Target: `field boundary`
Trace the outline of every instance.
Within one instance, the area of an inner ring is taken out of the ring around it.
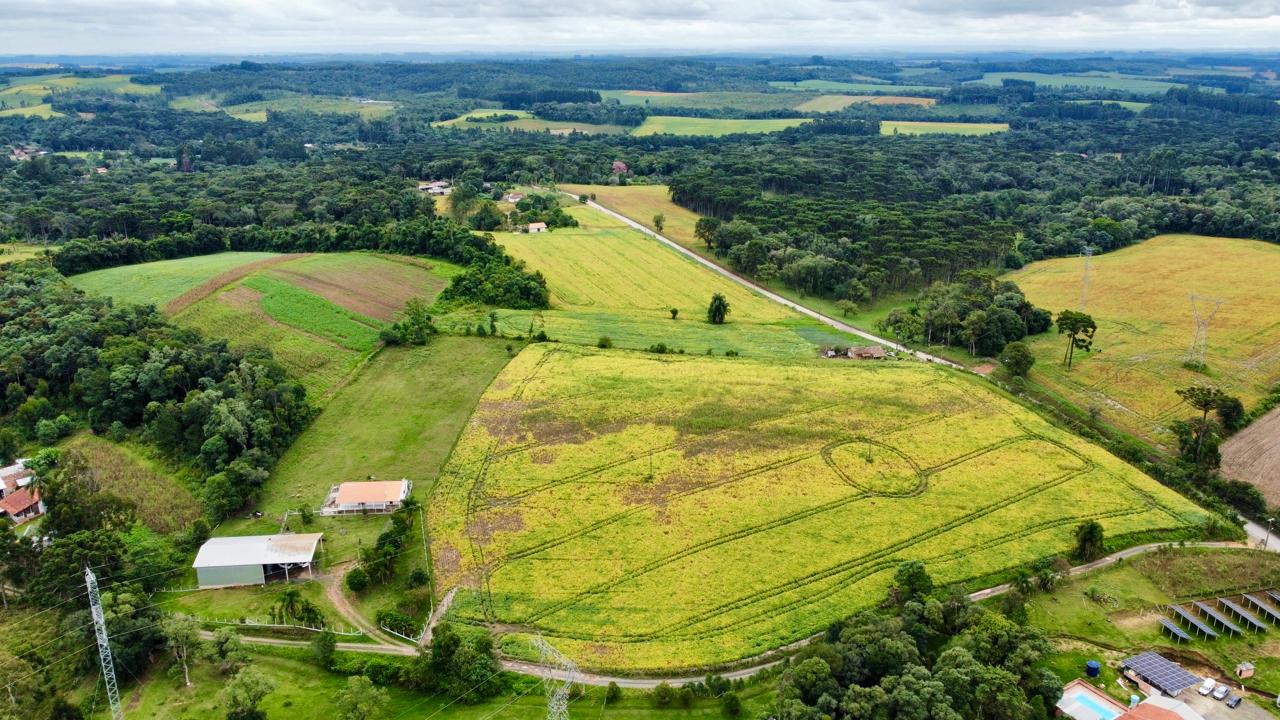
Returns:
[[[245,264],[219,274],[192,288],[166,303],[162,310],[168,315],[174,316],[221,289],[262,269],[289,262],[311,255],[313,253],[290,253]]]

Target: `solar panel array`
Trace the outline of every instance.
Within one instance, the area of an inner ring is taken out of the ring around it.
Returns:
[[[1142,677],[1145,681],[1169,695],[1175,695],[1183,690],[1201,684],[1201,679],[1174,663],[1153,652],[1146,652],[1124,661],[1122,665]]]
[[[1233,634],[1243,634],[1243,630],[1229,619],[1210,606],[1203,602],[1197,601],[1192,603],[1201,612],[1216,622],[1222,627]]]
[[[1159,619],[1161,626],[1177,640],[1182,641],[1190,642],[1193,638],[1174,623],[1167,618],[1161,617]]]
[[[1265,632],[1268,628],[1263,624],[1250,612],[1231,600],[1226,598],[1219,598],[1217,602],[1235,615],[1243,622],[1257,632]]]
[[[1280,594],[1273,590],[1266,590],[1266,595],[1273,601],[1271,602],[1280,603]]]
[[[1254,595],[1246,594],[1243,597],[1246,602],[1273,622],[1280,624],[1280,611],[1260,599]]]
[[[1217,632],[1203,623],[1200,619],[1181,607],[1176,605],[1171,605],[1168,609],[1194,629],[1203,634],[1210,639],[1215,639],[1219,636]]]

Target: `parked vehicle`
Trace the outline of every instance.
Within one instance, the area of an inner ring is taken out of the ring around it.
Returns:
[[[1215,688],[1217,684],[1213,678],[1205,678],[1198,689],[1198,693],[1203,696],[1208,696]]]
[[[1242,701],[1242,697],[1240,696],[1232,695],[1226,702],[1226,706],[1231,709],[1234,709],[1240,705]]]
[[[1230,692],[1230,687],[1225,684],[1221,684],[1213,691],[1212,695],[1213,699],[1221,701],[1227,697]]]

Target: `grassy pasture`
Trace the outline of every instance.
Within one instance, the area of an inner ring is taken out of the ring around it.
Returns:
[[[890,135],[954,134],[972,136],[986,135],[1008,131],[1010,126],[1006,123],[974,123],[931,121],[907,121],[881,120],[881,135]]]
[[[740,133],[764,133],[775,132],[800,125],[811,121],[803,118],[789,119],[733,119],[660,116],[650,116],[637,128],[632,131],[631,135],[642,136],[661,134],[721,136]]]
[[[746,358],[673,357],[542,344],[528,347],[491,383],[456,448],[431,500],[430,531],[439,592],[461,585],[457,613],[462,619],[495,621],[541,632],[586,666],[639,671],[699,667],[751,656],[799,639],[883,598],[898,563],[919,558],[941,583],[974,582],[1035,558],[1069,550],[1075,526],[1084,518],[1098,519],[1116,544],[1126,533],[1183,533],[1206,517],[1194,505],[1096,447],[1051,425],[974,378],[918,363],[770,362]],[[519,648],[519,633],[505,646]]]
[[[1079,104],[1110,104],[1119,106],[1136,113],[1139,113],[1150,107],[1152,103],[1132,101],[1109,101],[1079,100],[1074,100],[1070,103]]]
[[[945,92],[948,88],[939,86],[861,82],[843,82],[823,80],[804,80],[795,82],[787,81],[770,81],[770,86],[780,89],[795,91],[815,91],[825,93],[878,94],[894,94],[924,92]]]
[[[47,103],[39,103],[26,106],[18,106],[0,109],[0,117],[26,116],[44,118],[60,117],[64,114],[53,109],[51,104]]]
[[[731,108],[752,111],[761,111],[791,109],[804,99],[787,93],[744,92],[730,91],[675,93],[635,90],[605,90],[599,91],[603,99],[616,100],[624,105],[641,105],[653,108],[680,107],[714,110],[724,108]]]
[[[795,106],[796,110],[811,112],[831,112],[838,111],[855,104],[932,106],[937,103],[935,98],[894,95],[822,95]]]
[[[1246,550],[1170,549],[1070,579],[1051,593],[1034,595],[1028,607],[1031,624],[1043,630],[1048,635],[1073,643],[1075,638],[1087,638],[1120,650],[1116,658],[1151,649],[1185,657],[1192,652],[1216,667],[1219,679],[1229,676],[1238,662],[1251,660],[1257,667],[1257,673],[1248,685],[1272,693],[1280,692],[1280,656],[1276,652],[1276,640],[1265,635],[1249,634],[1239,638],[1222,637],[1212,641],[1197,641],[1177,647],[1161,630],[1157,619],[1164,615],[1163,608],[1168,604],[1228,596],[1275,586],[1280,580],[1280,558],[1268,553]],[[1058,674],[1066,682],[1084,671],[1082,661]],[[1101,603],[1091,599],[1086,593],[1091,590],[1111,599]]]
[[[0,115],[34,115],[47,117],[58,114],[43,102],[45,97],[62,92],[85,90],[141,95],[160,93],[160,86],[134,84],[130,75],[115,74],[98,77],[78,77],[67,74],[49,74],[37,76],[12,77],[6,85],[0,86]]]
[[[183,529],[203,514],[201,506],[188,487],[157,462],[147,458],[131,447],[115,443],[87,433],[79,433],[65,441],[61,447],[82,453],[95,472],[102,490],[134,503],[139,520],[157,532],[168,533]]]
[[[39,256],[43,252],[43,248],[37,245],[26,243],[0,243],[0,265],[17,262]]]
[[[1184,85],[1159,80],[1114,74],[1058,75],[1028,72],[994,72],[984,74],[983,78],[969,82],[1000,86],[1005,79],[1010,79],[1034,82],[1038,85],[1055,88],[1094,88],[1142,94],[1163,94],[1172,88]]]
[[[607,134],[624,133],[626,129],[618,125],[596,124],[546,120],[533,117],[528,111],[516,110],[479,109],[470,111],[452,120],[433,123],[434,127],[448,127],[458,129],[475,129],[488,130],[503,129],[533,132],[549,132],[553,134],[570,134],[574,132],[590,134]],[[468,121],[467,117],[489,117],[508,114],[519,116],[518,119],[501,122],[480,122]]]
[[[555,340],[595,346],[600,337],[609,336],[616,347],[642,349],[659,342],[694,353],[735,351],[753,356],[812,357],[821,343],[848,343],[850,339],[718,276],[607,215],[579,205],[568,210],[582,223],[579,228],[562,228],[546,234],[499,233],[495,236],[511,254],[545,275],[552,295],[552,308],[543,312],[499,311],[499,330],[509,336],[527,334],[531,325],[545,330]],[[706,308],[713,293],[723,293],[731,306],[728,324],[715,326],[706,322]],[[484,320],[483,316],[462,311],[439,319],[441,328],[457,330]],[[668,309],[678,308],[679,317],[672,321]]]
[[[1251,405],[1280,377],[1280,286],[1273,280],[1280,275],[1280,247],[1259,241],[1168,234],[1093,259],[1086,309],[1099,324],[1093,353],[1078,355],[1070,372],[1061,365],[1064,346],[1056,334],[1041,335],[1029,341],[1038,361],[1030,376],[1034,381],[1082,408],[1096,408],[1105,420],[1144,438],[1171,441],[1166,429],[1171,421],[1195,414],[1175,393],[1176,388],[1211,381]],[[1055,312],[1079,306],[1084,257],[1039,261],[1006,277],[1019,284],[1032,302]],[[1194,318],[1188,296],[1191,292],[1226,300],[1213,321],[1208,337],[1207,376],[1181,366],[1194,336]]]
[[[70,277],[73,285],[90,293],[110,296],[118,302],[162,306],[186,292],[223,273],[245,265],[276,257],[278,253],[262,252],[228,252],[215,254],[103,269]]]

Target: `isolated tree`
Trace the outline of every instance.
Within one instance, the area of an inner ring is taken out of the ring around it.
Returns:
[[[665,224],[665,215],[662,213],[658,213],[653,216],[652,221],[655,229],[659,234],[663,231]]]
[[[190,617],[173,615],[162,621],[161,630],[166,646],[182,668],[185,687],[191,687],[189,668],[190,661],[194,659],[202,647],[202,643],[200,639],[198,622]]]
[[[242,640],[235,630],[229,627],[222,627],[215,631],[212,639],[208,647],[208,653],[211,660],[217,665],[220,672],[225,675],[233,675],[248,663],[248,654],[244,649]]]
[[[712,217],[699,218],[695,225],[695,237],[703,241],[708,249],[712,249],[716,235],[722,224],[720,219]]]
[[[605,703],[610,704],[615,703],[622,698],[622,691],[619,685],[614,681],[610,681],[607,687],[605,695]]]
[[[707,315],[708,321],[712,324],[724,324],[730,311],[730,307],[726,298],[721,293],[715,293],[712,298],[708,307]]]
[[[669,310],[672,320],[676,320],[679,312],[678,308],[673,307]]]
[[[675,693],[671,685],[664,681],[659,683],[652,691],[652,699],[655,706],[661,708],[668,707],[674,699]]]
[[[1076,545],[1075,554],[1080,560],[1091,561],[1100,557],[1104,550],[1104,531],[1100,523],[1094,520],[1089,520],[1079,524],[1075,531]]]
[[[1011,375],[1018,377],[1025,377],[1035,363],[1036,359],[1026,344],[1022,342],[1012,342],[1006,345],[999,358],[1002,364]]]
[[[218,695],[218,703],[226,709],[226,720],[265,720],[267,714],[259,708],[261,700],[275,688],[274,683],[255,667],[249,666],[242,669],[226,683]]]
[[[932,580],[923,564],[919,561],[907,561],[899,565],[895,574],[894,588],[899,601],[918,600],[932,592],[934,586]]]
[[[1193,407],[1202,412],[1198,427],[1194,434],[1194,451],[1193,456],[1196,463],[1201,463],[1205,437],[1210,433],[1208,414],[1219,407],[1228,396],[1219,389],[1208,385],[1194,385],[1176,391],[1181,398]]]
[[[387,702],[388,694],[385,689],[375,686],[367,676],[350,676],[347,681],[347,686],[335,696],[334,703],[338,720],[367,720],[377,714]]]
[[[1056,320],[1059,334],[1066,334],[1069,339],[1067,350],[1064,356],[1064,362],[1069,370],[1072,365],[1075,351],[1080,350],[1084,352],[1091,352],[1093,339],[1097,329],[1096,323],[1092,317],[1085,313],[1068,310],[1063,310]]]
[[[846,317],[859,311],[857,303],[849,299],[841,299],[836,302],[836,307],[840,310],[842,317]]]
[[[313,656],[320,667],[327,669],[331,667],[334,654],[336,647],[336,636],[329,629],[324,629],[315,635],[310,644],[311,651]]]

